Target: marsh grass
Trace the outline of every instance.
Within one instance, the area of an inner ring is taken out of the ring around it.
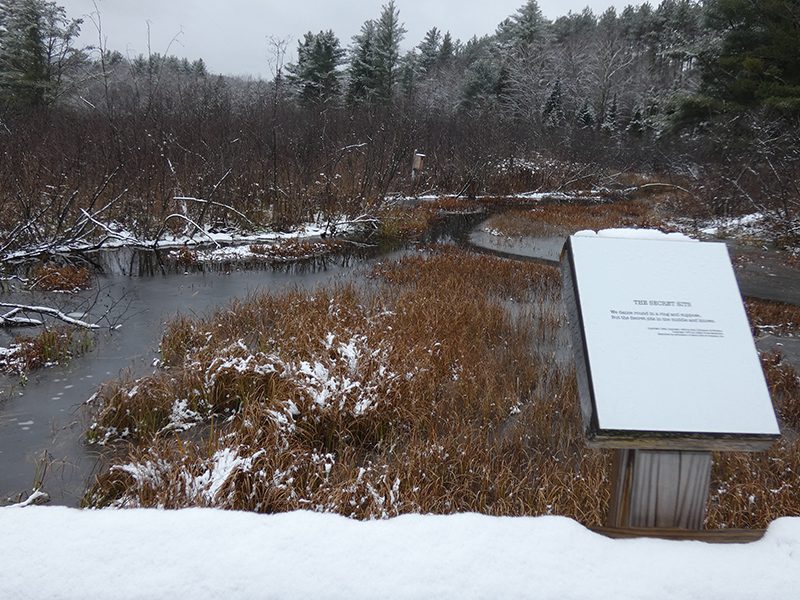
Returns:
[[[327,239],[320,241],[298,240],[286,240],[271,244],[252,244],[248,247],[251,253],[266,260],[283,261],[291,261],[324,256],[342,250],[346,244],[340,240],[332,239]]]
[[[200,505],[272,512],[302,508],[337,512],[359,518],[383,517],[408,512],[450,512],[476,510],[492,514],[569,514],[589,523],[600,523],[606,500],[607,457],[582,446],[573,373],[556,367],[545,354],[531,351],[543,343],[555,344],[562,321],[558,272],[547,266],[509,262],[450,249],[411,256],[375,267],[365,287],[348,286],[274,296],[258,296],[234,303],[205,320],[179,319],[170,323],[161,346],[163,369],[152,377],[108,383],[99,394],[95,424],[89,437],[109,443],[122,440],[128,456],[123,463],[107,468],[87,495],[87,505],[183,506]],[[536,297],[536,310],[526,307]]]
[[[659,210],[656,204],[649,200],[627,200],[598,204],[551,204],[528,209],[511,210],[492,217],[485,224],[486,228],[495,230],[509,237],[547,237],[566,236],[581,230],[589,229],[594,230],[613,228],[657,228],[664,229],[665,223],[659,215]]]
[[[770,300],[752,299],[745,299],[745,306],[754,336],[765,333],[781,336],[796,336],[800,331],[800,307],[793,305]]]
[[[69,265],[61,265],[49,262],[39,264],[33,267],[29,275],[29,287],[45,291],[58,292],[76,292],[91,287],[91,274],[88,268]]]
[[[610,453],[588,449],[584,443],[573,368],[556,354],[564,342],[565,324],[557,269],[534,263],[517,263],[449,248],[429,247],[401,259],[376,265],[362,284],[257,296],[231,304],[204,319],[177,318],[168,326],[161,345],[162,367],[153,375],[138,380],[124,379],[104,385],[93,404],[95,414],[89,439],[112,445],[118,458],[110,461],[84,499],[87,506],[204,506],[270,512],[305,509],[338,513],[356,518],[381,518],[410,512],[443,513],[474,511],[496,515],[564,514],[590,526],[603,523],[610,490]],[[763,527],[777,515],[798,514],[797,471],[800,459],[796,430],[800,403],[796,377],[778,358],[764,362],[786,436],[768,453],[716,455],[708,522],[711,527]]]
[[[17,336],[10,348],[0,355],[0,371],[15,374],[22,374],[67,360],[73,357],[88,351],[92,344],[92,339],[89,333],[76,331],[66,328],[45,329],[35,336]]]

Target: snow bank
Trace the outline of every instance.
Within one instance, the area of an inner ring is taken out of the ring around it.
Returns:
[[[574,236],[585,237],[624,238],[635,239],[645,239],[665,241],[698,241],[680,232],[666,233],[656,229],[634,228],[611,228],[596,231],[590,230],[582,230],[575,233]]]
[[[83,511],[61,507],[0,508],[0,598],[214,598],[444,598],[526,598],[703,599],[748,600],[796,597],[800,583],[800,518],[781,518],[772,524],[763,540],[751,544],[713,545],[698,542],[649,540],[611,540],[590,532],[572,520],[561,517],[498,518],[472,514],[445,516],[409,515],[382,521],[358,522],[334,515],[300,512],[272,515],[217,511],[212,509]]]

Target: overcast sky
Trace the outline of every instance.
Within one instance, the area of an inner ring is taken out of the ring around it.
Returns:
[[[224,0],[96,0],[107,48],[117,50],[130,56],[147,53],[148,25],[149,21],[151,51],[194,59],[203,58],[211,72],[236,75],[269,76],[270,38],[288,40],[288,62],[292,60],[299,39],[305,32],[332,29],[346,48],[365,20],[378,17],[385,0]],[[395,0],[408,33],[403,43],[404,49],[410,49],[419,43],[427,30],[435,26],[465,41],[473,36],[492,33],[498,23],[521,7],[526,0]],[[539,4],[546,17],[553,19],[570,11],[579,12],[587,5],[599,14],[612,5],[619,10],[638,1],[588,0],[540,0]],[[80,43],[98,45],[98,32],[88,17],[97,13],[92,0],[55,0],[65,7],[70,18],[84,18]]]

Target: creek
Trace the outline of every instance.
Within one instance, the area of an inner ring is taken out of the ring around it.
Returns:
[[[70,296],[17,291],[0,294],[3,301],[30,304],[63,304],[65,312],[81,302],[90,307],[84,320],[93,321],[110,309],[111,320],[122,327],[95,334],[91,350],[64,363],[31,372],[26,381],[10,376],[0,377],[0,506],[28,492],[43,479],[42,488],[56,505],[78,506],[98,465],[103,448],[86,444],[83,436],[91,421],[85,405],[102,383],[127,373],[136,378],[152,372],[164,326],[177,315],[205,315],[235,299],[262,292],[277,293],[295,288],[312,289],[318,286],[361,280],[376,261],[396,258],[409,249],[377,248],[354,250],[346,254],[277,265],[216,264],[185,268],[152,252],[127,248],[94,253],[87,257],[101,273],[93,290]],[[462,239],[479,218],[474,215],[454,215],[436,222],[424,238],[424,243],[451,242]],[[11,332],[0,330],[0,347],[10,345]],[[36,330],[22,333],[35,336]]]

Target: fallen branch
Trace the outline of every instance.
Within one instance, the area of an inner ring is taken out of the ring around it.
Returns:
[[[16,308],[1,316],[0,317],[0,327],[14,327],[35,326],[39,326],[43,324],[42,321],[35,319],[31,319],[23,317],[16,317],[16,315],[20,313],[22,309]]]
[[[102,327],[95,323],[90,323],[71,317],[59,310],[51,307],[26,305],[10,303],[0,303],[0,307],[4,308],[19,309],[16,311],[11,311],[14,315],[20,312],[31,312],[51,316],[68,324],[88,329],[99,329]]]

